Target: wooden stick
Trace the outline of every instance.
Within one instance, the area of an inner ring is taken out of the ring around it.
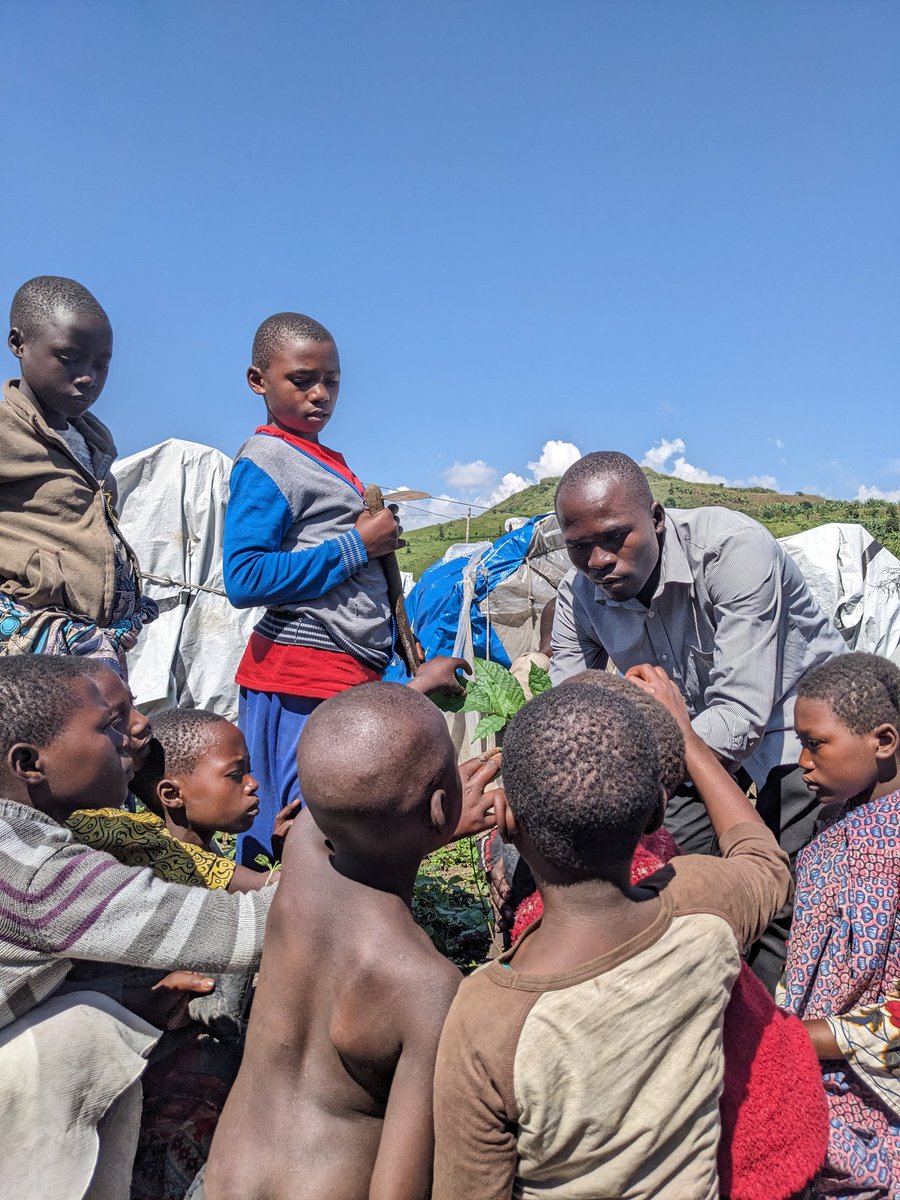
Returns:
[[[400,569],[396,554],[392,552],[380,557],[387,580],[389,601],[396,625],[396,648],[411,675],[416,675],[420,665],[414,636],[405,606]],[[382,490],[376,485],[371,485],[365,489],[365,501],[370,512],[374,514],[385,508]]]

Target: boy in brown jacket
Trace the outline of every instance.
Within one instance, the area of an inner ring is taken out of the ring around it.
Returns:
[[[135,644],[141,627],[159,615],[154,601],[142,597],[137,559],[118,528],[115,511],[115,485],[110,469],[117,452],[108,428],[88,412],[103,390],[112,352],[112,332],[107,314],[89,291],[72,279],[41,275],[23,284],[13,297],[8,345],[20,362],[21,377],[5,383],[0,411],[0,506],[5,514],[0,540],[0,654],[38,653],[83,655],[102,658],[122,674],[125,651]]]

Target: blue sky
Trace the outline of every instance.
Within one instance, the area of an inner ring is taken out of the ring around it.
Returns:
[[[861,488],[900,495],[897,387],[900,364],[900,137],[900,7],[886,2],[721,2],[414,0],[281,3],[6,3],[2,81],[7,172],[1,207],[6,304],[21,281],[39,272],[73,275],[91,288],[110,313],[117,342],[109,381],[97,408],[126,454],[175,435],[234,451],[262,416],[243,378],[255,325],[281,308],[308,312],[334,331],[343,361],[342,399],[326,436],[364,479],[484,502],[590,449],[617,448],[686,477],[775,481],[780,488],[855,497]]]

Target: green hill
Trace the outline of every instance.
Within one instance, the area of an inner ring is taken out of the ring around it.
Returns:
[[[869,500],[864,502],[831,500],[818,496],[799,494],[782,494],[763,488],[735,488],[712,484],[689,483],[645,469],[654,497],[668,507],[691,508],[706,505],[719,505],[745,513],[761,522],[778,538],[829,522],[860,522],[893,553],[900,558],[900,506],[889,501]],[[529,517],[552,510],[557,479],[551,478],[518,492],[499,505],[471,518],[469,541],[494,540],[504,532],[507,516]],[[427,567],[441,558],[449,545],[465,540],[466,520],[462,519],[414,530],[404,535],[409,545],[398,553],[400,567],[418,578]]]

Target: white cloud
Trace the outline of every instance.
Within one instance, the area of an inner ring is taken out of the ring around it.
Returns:
[[[443,472],[446,483],[451,487],[466,491],[477,491],[492,487],[497,477],[497,471],[483,460],[474,460],[467,463],[454,462],[452,466]]]
[[[768,475],[751,475],[746,480],[740,479],[729,480],[723,475],[710,472],[689,462],[685,457],[686,445],[682,438],[678,437],[673,439],[662,439],[646,451],[640,464],[655,471],[690,483],[713,484],[738,487],[759,487],[777,490],[778,485],[775,477]]]
[[[500,503],[512,495],[530,486],[530,481],[515,472],[507,472],[483,503],[489,507]]]
[[[559,440],[550,440],[545,443],[537,460],[528,463],[528,468],[531,473],[534,482],[540,482],[542,479],[561,476],[568,467],[582,457],[581,451],[574,444]],[[521,486],[527,486],[524,482]]]
[[[671,473],[675,477],[687,482],[709,484],[718,484],[723,485],[727,484],[726,477],[718,474],[712,474],[704,469],[693,465],[686,460],[684,456],[679,456],[674,462]]]
[[[889,491],[882,490],[876,486],[872,486],[860,485],[855,499],[859,501],[864,501],[870,499],[886,500],[891,502],[900,503],[900,489]]]
[[[467,506],[472,505],[473,517],[486,508],[501,504],[512,495],[549,477],[559,476],[583,455],[578,447],[567,441],[552,439],[544,443],[537,458],[527,464],[527,475],[512,471],[503,472],[481,459],[464,462],[456,461],[442,473],[449,488],[457,492],[456,497],[444,492],[439,496],[400,504],[401,523],[405,529],[410,530],[439,522],[465,518]]]
[[[684,441],[680,437],[672,440],[661,439],[658,445],[648,449],[640,464],[656,471],[662,472],[666,462],[676,453],[683,453],[686,448]]]

